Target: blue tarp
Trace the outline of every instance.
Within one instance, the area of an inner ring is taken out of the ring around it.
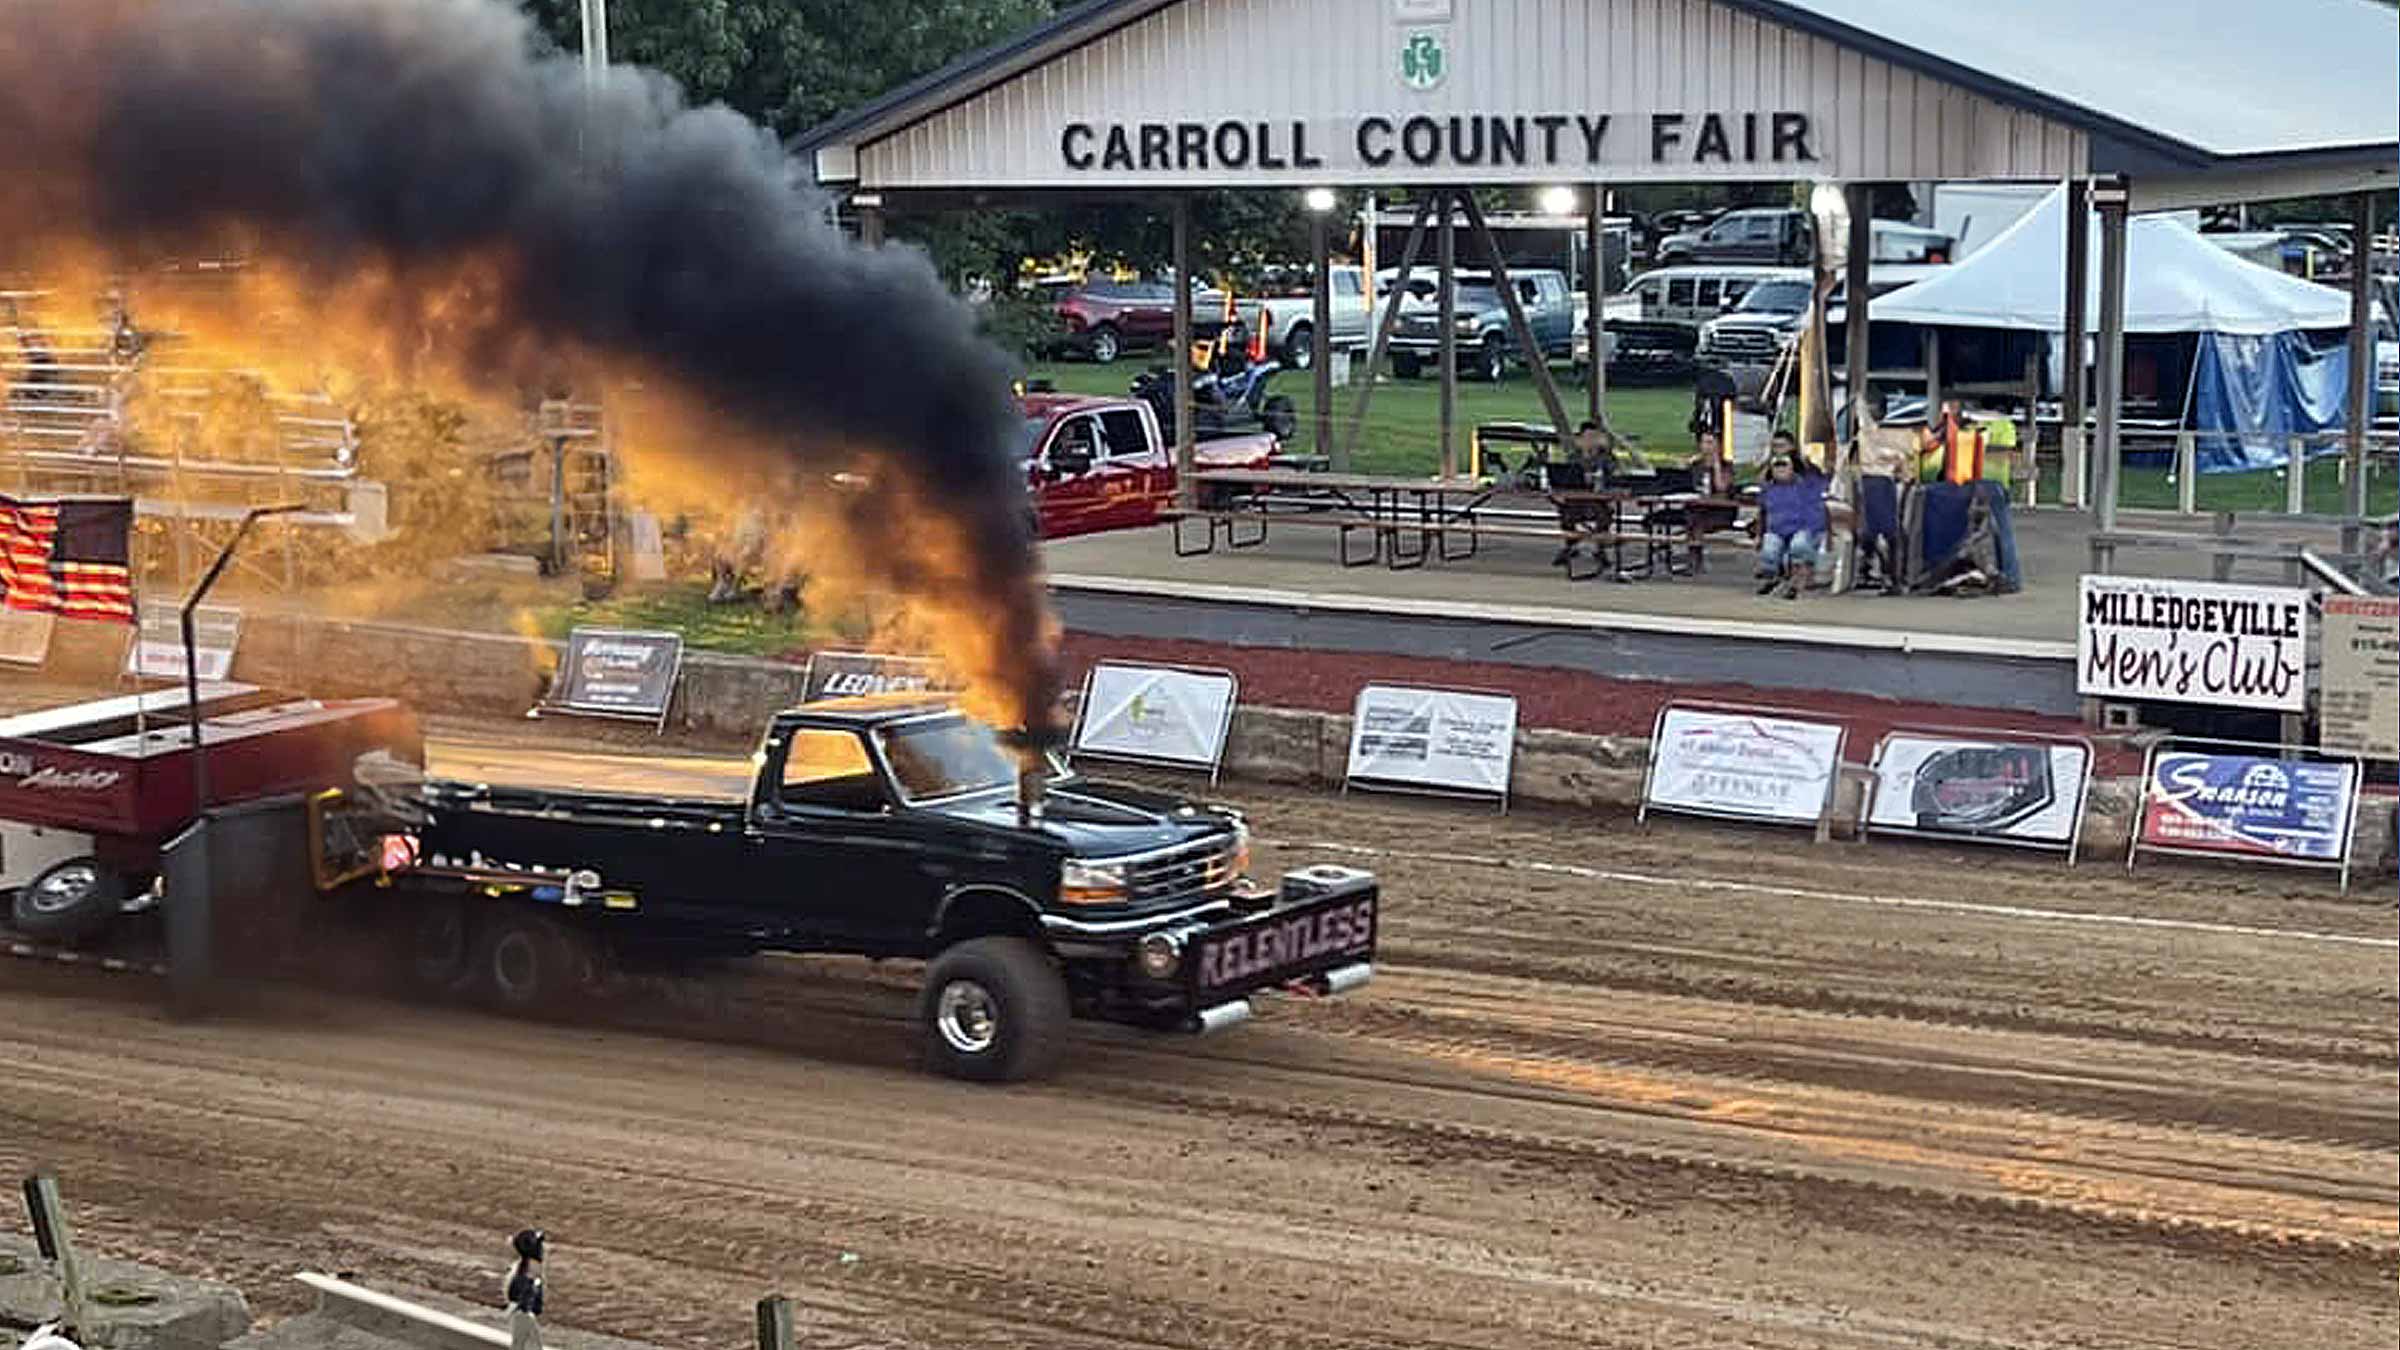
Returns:
[[[2325,432],[2343,425],[2349,353],[2339,340],[2321,340],[2303,331],[2288,331],[2254,336],[2198,333],[2188,426],[2199,434],[2195,455],[2201,473],[2228,473],[2280,467],[2286,462],[2289,434]],[[2316,453],[2332,453],[2339,448],[2331,441],[2320,443]]]

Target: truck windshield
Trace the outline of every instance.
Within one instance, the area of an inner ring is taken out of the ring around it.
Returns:
[[[1752,287],[1736,307],[1737,312],[1799,313],[1807,308],[1810,292],[1809,284],[1801,281],[1775,281],[1762,283]]]
[[[1011,786],[1016,782],[1019,761],[999,743],[989,726],[961,717],[939,717],[878,728],[876,738],[904,795],[913,800],[927,800]]]
[[[1031,461],[1039,447],[1041,438],[1049,423],[1047,417],[1027,416],[1022,419],[1016,449],[1016,460],[1021,464]]]

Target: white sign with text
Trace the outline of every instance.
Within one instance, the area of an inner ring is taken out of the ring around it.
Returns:
[[[2309,596],[2303,589],[2088,574],[2082,578],[2078,609],[2077,665],[2079,694],[2102,698],[2196,703],[2287,712],[2305,710]]]
[[[1229,732],[1237,681],[1230,672],[1099,662],[1088,673],[1072,749],[1075,753],[1209,769],[1218,765]]]
[[[1407,686],[1369,685],[1362,688],[1356,700],[1346,774],[1348,780],[1507,797],[1519,706],[1512,696]]]
[[[1838,724],[1804,721],[1765,713],[1668,707],[1660,721],[1645,798],[1647,805],[1674,810],[1806,824],[1816,823],[1827,807],[1839,762],[1844,729]]]
[[[128,651],[125,674],[178,680],[186,678],[180,607],[173,601],[144,601],[138,608],[138,635]],[[202,605],[194,611],[193,665],[200,681],[223,681],[229,677],[241,630],[242,612],[237,608]]]

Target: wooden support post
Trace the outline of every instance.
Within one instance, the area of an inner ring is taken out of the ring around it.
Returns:
[[[1438,196],[1440,216],[1437,241],[1439,353],[1438,428],[1438,476],[1447,480],[1455,475],[1456,461],[1455,433],[1457,368],[1455,272],[1456,268],[1454,216],[1456,194],[1443,188]]]
[[[1433,208],[1432,200],[1419,201],[1390,295],[1369,348],[1350,422],[1330,467],[1337,472],[1348,472],[1364,424],[1373,389],[1405,296]],[[1368,304],[1373,305],[1373,276],[1365,278]]]
[[[880,248],[884,242],[885,226],[883,209],[878,205],[863,205],[857,208],[857,223],[859,242],[868,248]]]
[[[2285,502],[2287,513],[2297,515],[2306,513],[2307,446],[2306,439],[2301,433],[2293,432],[2286,437],[2286,475]]]
[[[1313,454],[1332,456],[1333,425],[1331,354],[1332,337],[1330,252],[1327,212],[1310,211],[1313,289],[1313,312],[1310,350],[1312,366],[1314,405]]]
[[[2355,556],[2362,551],[2367,500],[2367,442],[2373,412],[2375,347],[2369,325],[2371,264],[2373,256],[2373,194],[2361,191],[2353,196],[2351,206],[2352,267],[2350,281],[2351,315],[2348,338],[2348,376],[2341,542],[2342,553]]]
[[[1872,254],[1872,186],[1853,182],[1843,187],[1849,223],[1845,262],[1845,406],[1849,409],[1852,447],[1859,445],[1864,423],[1871,345],[1870,286],[1869,273]],[[1855,462],[1855,455],[1842,455],[1836,447],[1829,469]]]
[[[23,1179],[23,1189],[41,1257],[54,1263],[61,1286],[66,1330],[80,1343],[87,1343],[91,1331],[84,1278],[67,1213],[54,1175],[39,1172]]]
[[[1172,337],[1175,349],[1171,360],[1178,501],[1182,509],[1193,509],[1197,499],[1193,478],[1195,470],[1194,410],[1191,391],[1193,336],[1193,324],[1190,255],[1190,209],[1188,195],[1179,192],[1172,195],[1170,210],[1172,266],[1175,292],[1172,302]]]
[[[756,1306],[756,1350],[794,1350],[796,1339],[796,1324],[791,1300],[786,1296],[774,1295],[760,1299]]]
[[[2090,198],[2088,180],[2077,178],[2068,180],[2065,193],[2066,231],[2065,284],[2062,333],[2058,336],[2065,347],[2061,362],[2061,428],[2082,431],[2088,410],[2084,336],[2088,328]],[[2081,506],[2087,498],[2082,478],[2078,477],[2074,490],[2074,503]]]
[[[2197,433],[2188,429],[2177,432],[2174,459],[2179,514],[2190,515],[2196,513],[2197,456],[2196,451]]]
[[[1940,344],[1938,329],[1926,328],[1921,333],[1922,366],[1925,372],[1925,417],[1927,426],[1932,427],[1938,421],[1943,397]]]
[[[1588,267],[1585,276],[1589,362],[1587,373],[1587,417],[1606,428],[1606,334],[1603,311],[1607,288],[1605,217],[1605,186],[1595,181],[1587,187],[1588,203],[1585,234]]]
[[[2103,534],[2116,530],[2122,457],[2119,429],[2123,392],[2128,198],[2120,182],[2097,189],[2094,194],[2101,218],[2100,331],[2098,345],[2098,416],[2095,473],[2096,525]],[[2091,569],[2104,574],[2114,569],[2114,545],[2095,541],[2091,547]]]
[[[1496,239],[1472,195],[1462,192],[1458,196],[1477,242],[1491,254],[1494,285],[1501,298],[1512,329],[1540,397],[1558,433],[1562,448],[1571,442],[1574,431],[1539,342],[1529,323]]]

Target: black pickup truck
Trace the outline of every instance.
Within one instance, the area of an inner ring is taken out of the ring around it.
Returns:
[[[1274,989],[1335,995],[1369,979],[1380,895],[1372,874],[1329,865],[1292,871],[1271,891],[1247,879],[1248,833],[1238,814],[1149,791],[1080,779],[1047,754],[1021,754],[947,703],[917,693],[826,700],[777,715],[755,756],[755,782],[745,803],[531,790],[429,780],[416,796],[422,809],[395,876],[420,912],[412,962],[420,979],[475,990],[503,1006],[531,1007],[573,988],[608,955],[677,958],[776,952],[842,953],[928,961],[919,1008],[926,1054],[935,1068],[970,1079],[1007,1080],[1036,1075],[1054,1064],[1070,1016],[1163,1030],[1214,1031],[1247,1019],[1252,995]]]

